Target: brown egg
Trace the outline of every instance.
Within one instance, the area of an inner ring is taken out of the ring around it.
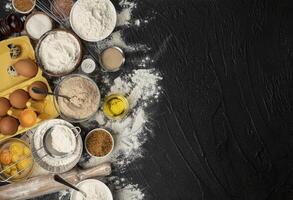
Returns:
[[[40,81],[37,81],[33,83],[29,86],[28,90],[29,94],[33,99],[38,100],[43,100],[46,96],[46,95],[34,93],[32,90],[33,87],[35,87],[43,90],[47,92],[48,92],[48,89],[46,84]]]
[[[22,89],[17,89],[19,90],[16,90],[10,94],[9,98],[10,102],[11,105],[16,108],[21,109],[25,108],[26,106],[27,101],[31,98],[30,97],[28,93]]]
[[[5,116],[7,117],[2,118],[0,122],[0,133],[6,135],[12,135],[16,133],[18,129],[19,124],[18,120],[13,117],[9,116]]]
[[[20,60],[14,64],[14,68],[18,74],[28,78],[31,78],[37,75],[38,71],[38,68],[36,64],[33,60],[29,59],[23,59],[21,60]]]
[[[8,110],[11,108],[11,104],[10,104],[9,100],[3,97],[0,97],[0,118],[2,115],[2,117],[6,115]]]

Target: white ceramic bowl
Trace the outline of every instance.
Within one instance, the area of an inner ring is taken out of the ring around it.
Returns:
[[[110,25],[111,27],[108,31],[103,34],[104,35],[99,38],[86,38],[82,36],[79,30],[78,31],[76,27],[74,27],[73,22],[73,17],[75,10],[76,7],[81,0],[77,0],[79,1],[76,1],[72,8],[70,13],[70,17],[69,19],[72,30],[82,39],[89,42],[97,42],[102,40],[108,37],[114,30],[116,25],[117,19],[117,15],[116,10],[114,6],[110,0],[102,0],[107,2],[109,6],[110,7],[109,12],[112,12],[115,17],[113,24]]]
[[[98,191],[103,192],[106,197],[106,200],[113,200],[113,197],[111,192],[107,185],[106,185],[102,182],[98,180],[92,179],[89,179],[82,181],[75,186],[80,189],[84,184],[88,185],[95,185],[98,189]],[[70,199],[73,200],[82,200],[82,197],[80,193],[74,190],[72,190]]]
[[[22,14],[27,14],[31,12],[35,7],[36,3],[36,0],[35,0],[33,5],[31,9],[25,12],[19,10],[15,7],[14,2],[16,0],[12,0],[12,5],[15,11]]]

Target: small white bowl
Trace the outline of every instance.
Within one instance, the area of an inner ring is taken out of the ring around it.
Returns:
[[[77,0],[74,4],[71,10],[69,19],[72,30],[83,40],[90,42],[97,42],[102,40],[106,38],[110,35],[111,35],[114,30],[116,26],[117,20],[117,13],[115,8],[113,4],[110,0],[107,0],[110,7],[109,11],[114,13],[112,14],[115,14],[115,18],[114,22],[116,23],[113,23],[111,31],[107,32],[103,37],[97,38],[86,38],[81,35],[79,31],[79,30],[75,29],[77,28],[73,26],[73,17],[74,11],[80,0]]]
[[[12,0],[12,5],[15,11],[22,14],[28,14],[29,13],[35,8],[36,4],[36,0],[34,0],[34,3],[31,9],[25,12],[23,11],[18,10],[15,6],[14,3],[15,0]]]
[[[98,158],[104,158],[111,154],[114,148],[114,139],[110,132],[103,128],[97,128],[92,130],[87,134],[86,138],[85,136],[84,144],[85,148],[88,154],[93,157]],[[89,151],[87,147],[87,141],[90,135],[94,133],[95,132],[97,131],[103,131],[107,133],[111,138],[112,142],[112,147],[110,151],[105,155],[100,157],[98,156],[92,155]]]
[[[80,189],[84,184],[91,185],[95,184],[99,191],[103,192],[107,198],[106,200],[113,200],[113,197],[111,192],[107,185],[106,185],[102,182],[98,180],[94,179],[89,179],[82,181],[77,184],[76,187]],[[74,190],[72,190],[70,200],[82,200],[81,194],[78,192]],[[77,197],[80,196],[80,198]]]

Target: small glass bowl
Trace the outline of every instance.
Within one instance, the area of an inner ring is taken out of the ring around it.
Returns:
[[[32,170],[33,172],[35,162],[33,157],[31,148],[30,148],[29,144],[24,141],[20,139],[15,138],[11,138],[6,140],[2,143],[1,142],[0,149],[1,151],[7,146],[14,142],[18,143],[22,143],[22,144],[30,149],[31,153],[32,164],[31,165],[28,169],[26,173],[23,175],[21,175],[17,178],[12,178],[8,181],[13,182],[17,182],[26,180],[32,173]],[[0,175],[0,176],[2,180],[5,180],[10,177],[8,176],[6,176],[4,172]],[[3,167],[1,163],[0,165],[0,171],[4,170],[3,169]]]
[[[109,119],[114,120],[119,120],[124,118],[129,112],[129,103],[127,99],[124,95],[117,93],[113,94],[112,94],[106,97],[104,101],[103,108],[103,112],[105,116]],[[108,101],[109,101],[115,98],[116,98],[117,98],[121,100],[125,104],[125,108],[123,112],[119,115],[115,116],[110,115],[108,111],[107,113],[107,106],[106,108]]]
[[[93,113],[87,117],[83,119],[75,119],[71,117],[64,115],[61,111],[59,107],[58,101],[58,97],[54,97],[54,103],[57,111],[62,118],[70,122],[77,123],[83,122],[88,120],[89,119],[93,117],[98,110],[100,102],[100,97],[101,99],[100,92],[100,91],[97,85],[93,80],[88,77],[84,75],[78,74],[72,74],[64,77],[58,84],[54,91],[55,94],[59,94],[60,87],[63,82],[69,79],[74,77],[78,77],[86,79],[90,81],[95,87],[98,94],[99,101],[98,102],[97,107],[95,111],[93,111]],[[63,98],[61,97],[59,97],[59,98]]]

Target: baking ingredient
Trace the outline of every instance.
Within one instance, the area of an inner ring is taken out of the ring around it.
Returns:
[[[27,157],[31,155],[31,150],[27,147],[25,146],[23,150],[24,155]]]
[[[124,117],[127,114],[129,105],[127,99],[122,95],[117,94],[113,94],[107,97],[106,98],[103,107],[103,111],[105,115],[111,119],[120,119]]]
[[[28,78],[31,78],[37,75],[38,71],[38,68],[36,64],[33,60],[29,59],[23,59],[18,61],[14,64],[14,68],[18,74]]]
[[[85,181],[80,183],[77,187],[86,193],[87,197],[86,199],[89,200],[113,200],[113,198],[111,192],[107,186],[103,183],[97,180],[91,179]],[[78,192],[74,192],[73,196],[73,200],[84,200],[83,195]]]
[[[0,97],[0,117],[2,117],[6,115],[7,115],[7,111],[11,108],[11,104],[10,104],[9,100],[4,97]]]
[[[12,0],[12,2],[15,8],[20,11],[22,12],[26,12],[30,11],[33,7],[35,3],[35,1],[33,0]]]
[[[89,41],[97,41],[102,40],[109,36],[114,29],[116,24],[116,12],[114,7],[110,0],[80,0],[76,2],[73,8],[70,21],[73,29],[82,39]]]
[[[3,150],[2,149],[0,156],[0,160],[1,164],[8,165],[11,163],[11,157],[12,157],[9,151],[10,150],[5,150],[7,149]]]
[[[81,70],[82,68],[83,72],[88,73],[88,74],[93,72],[95,70],[96,66],[96,65],[95,61],[91,58],[87,58],[83,60],[81,64]]]
[[[1,164],[4,164],[5,174],[7,177],[14,176],[13,179],[23,177],[27,175],[29,173],[33,166],[33,161],[31,156],[31,150],[23,143],[18,141],[14,141],[3,145],[5,146],[3,151],[2,149],[2,154],[4,151],[7,158],[9,155],[9,159],[5,160],[7,161],[9,160],[10,162],[3,163],[1,159]],[[23,153],[27,150],[27,154]]]
[[[30,167],[32,163],[32,158],[25,158],[18,163],[17,164],[17,169],[20,171]]]
[[[67,96],[71,98],[69,102],[66,98],[61,98],[60,96],[57,100],[61,113],[66,116],[78,120],[82,120],[87,118],[93,115],[97,110],[99,106],[100,99],[100,95],[99,90],[95,83],[91,80],[85,77],[81,76],[73,76],[66,79],[66,78],[60,83],[59,94]]]
[[[9,116],[5,116],[7,117],[2,118],[0,122],[0,133],[6,135],[12,135],[17,132],[19,124],[18,120],[13,117]]]
[[[43,40],[40,45],[39,51],[39,55],[41,62],[43,66],[48,72],[58,75],[58,74],[69,73],[73,71],[78,63],[79,59],[81,55],[81,47],[79,41],[71,33],[64,31],[54,31],[46,36]]]
[[[126,117],[121,120],[108,120],[104,115],[102,111],[98,111],[96,118],[97,122],[104,127],[112,130],[115,138],[115,146],[109,158],[103,160],[92,158],[88,162],[84,164],[84,167],[89,167],[94,166],[101,162],[111,161],[116,166],[118,166],[122,171],[126,169],[128,165],[137,159],[143,157],[143,145],[147,140],[151,132],[151,128],[152,124],[150,124],[151,119],[151,114],[146,113],[150,106],[158,100],[161,90],[159,83],[162,78],[156,69],[137,69],[127,74],[123,74],[112,80],[106,76],[102,82],[109,94],[113,94],[118,93],[126,95],[131,109],[131,111]]]
[[[69,126],[67,127],[74,129],[73,125],[66,121],[61,119],[55,119],[51,120],[48,120],[40,124],[34,132],[33,137],[30,137],[31,140],[33,140],[33,150],[41,149],[34,155],[36,160],[43,158],[37,162],[40,166],[48,171],[52,171],[53,168],[55,172],[57,171],[60,173],[67,171],[73,168],[78,162],[82,153],[82,146],[83,148],[81,136],[80,138],[79,134],[76,139],[77,139],[76,147],[75,151],[71,154],[64,155],[66,156],[64,157],[59,157],[45,156],[48,155],[47,151],[43,148],[44,144],[44,137],[47,130],[57,125],[62,125]]]
[[[30,97],[28,93],[22,89],[18,89],[16,90],[9,95],[9,100],[11,105],[16,108],[21,109],[25,108],[26,106],[27,101],[31,98]]]
[[[139,188],[138,184],[129,184],[123,187],[118,189],[116,195],[117,200],[143,200],[145,196],[145,195],[141,189]]]
[[[107,131],[103,130],[97,130],[89,134],[86,140],[86,145],[87,149],[91,155],[99,157],[102,157],[106,155],[111,151],[113,147],[113,143],[111,135]]]
[[[119,70],[119,68],[123,65],[125,58],[124,60],[124,55],[121,49],[120,49],[116,47],[111,47],[104,50],[101,55],[101,65],[107,70],[111,71],[115,71]]]
[[[61,125],[58,125],[54,127],[51,133],[51,145],[53,149],[60,153],[70,153],[74,151],[76,147],[76,140],[75,136],[73,132],[69,127]]]
[[[74,3],[73,0],[54,0],[52,4],[52,7],[51,7],[54,14],[58,17],[62,19],[65,19],[69,17],[70,13],[71,10]]]
[[[29,94],[33,99],[37,100],[41,100],[46,99],[44,98],[48,95],[44,94],[39,94],[32,91],[33,86],[34,87],[39,89],[43,89],[41,90],[48,92],[48,88],[46,84],[44,82],[40,81],[35,81],[37,82],[33,82],[29,87],[28,90]]]
[[[20,155],[22,155],[24,151],[24,146],[25,148],[24,144],[23,144],[19,142],[12,142],[9,147],[9,151],[14,155],[22,156]]]
[[[30,35],[29,36],[36,40],[40,39],[42,35],[51,30],[52,30],[53,26],[53,24],[49,16],[44,13],[40,12],[36,12],[38,13],[34,13],[29,16],[26,21],[25,28],[26,32]]]
[[[35,112],[31,109],[26,109],[22,111],[19,117],[19,121],[21,126],[26,127],[31,127],[36,124],[37,120],[37,116],[36,112]]]

